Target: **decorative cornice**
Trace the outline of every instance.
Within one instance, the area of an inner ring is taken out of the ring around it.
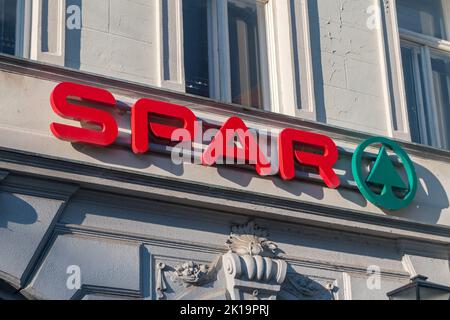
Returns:
[[[8,169],[10,163],[15,171],[20,171],[22,175],[31,175],[36,178],[61,180],[60,174],[64,173],[64,180],[73,184],[88,185],[90,189],[105,190],[122,194],[127,194],[127,186],[115,187],[117,181],[135,185],[141,188],[150,188],[152,192],[139,191],[139,196],[156,197],[155,190],[168,190],[215,199],[211,201],[217,204],[215,210],[222,210],[228,213],[227,208],[220,209],[221,205],[216,199],[224,199],[240,203],[241,212],[258,216],[255,206],[261,205],[266,208],[263,212],[267,212],[267,208],[281,209],[308,214],[310,223],[317,220],[313,216],[346,220],[345,229],[350,232],[360,232],[358,226],[352,227],[348,226],[348,221],[352,221],[385,228],[394,228],[388,231],[382,232],[377,229],[376,233],[367,233],[367,228],[364,227],[365,233],[391,238],[415,239],[432,243],[448,244],[450,240],[437,241],[430,239],[429,235],[450,239],[450,227],[420,223],[401,218],[397,218],[320,204],[311,203],[268,195],[184,181],[176,178],[171,178],[133,172],[133,171],[60,159],[53,157],[33,154],[22,151],[10,150],[0,147],[0,165],[4,169]],[[283,215],[271,214],[271,218],[286,221],[287,217]],[[289,222],[293,223],[298,222],[305,223],[304,219],[289,217]],[[166,201],[170,202],[170,196],[164,191]],[[339,230],[342,226],[335,224],[334,229]],[[249,204],[252,209],[247,209],[245,204]],[[131,189],[128,194],[137,192]],[[201,205],[200,201],[196,203],[197,207]],[[314,225],[321,227],[320,223]],[[37,167],[44,170],[36,170]],[[404,229],[408,232],[400,232]],[[417,234],[411,235],[411,231]]]
[[[18,193],[49,198],[57,200],[62,200],[66,201],[78,191],[79,187],[77,184],[69,183],[64,183],[50,180],[42,181],[37,178],[21,176],[10,174],[10,179],[6,179],[0,186],[0,190],[14,193]],[[0,181],[3,179],[0,171]]]
[[[161,247],[174,249],[180,249],[218,255],[223,253],[222,247],[210,244],[189,242],[188,243],[168,238],[153,236],[134,235],[127,232],[113,231],[91,227],[75,225],[68,225],[58,224],[55,229],[55,234],[65,234],[76,235],[114,240],[132,241],[138,243],[142,242]],[[350,264],[335,263],[318,260],[304,259],[297,257],[286,256],[282,258],[291,265],[337,272],[344,272],[355,273],[361,275],[367,275],[367,268]],[[392,270],[382,269],[380,274],[384,277],[396,279],[409,279],[409,275],[405,272],[401,272]],[[210,265],[207,270],[211,270]],[[360,237],[364,237],[362,234]]]

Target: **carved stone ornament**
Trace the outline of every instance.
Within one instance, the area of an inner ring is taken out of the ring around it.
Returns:
[[[324,285],[305,276],[300,274],[289,273],[283,286],[283,294],[287,300],[292,296],[292,299],[311,300],[334,300],[334,294],[337,290],[333,282],[329,282]]]
[[[157,300],[161,300],[165,298],[165,294],[164,293],[167,288],[167,286],[164,277],[164,271],[166,267],[165,263],[159,262],[156,267],[157,267],[156,286],[156,288]]]
[[[195,285],[201,283],[208,273],[209,269],[207,265],[202,264],[198,264],[192,261],[189,261],[175,267],[175,271],[172,274],[172,279],[176,282],[181,282],[188,286],[191,285]]]
[[[227,290],[231,300],[258,299],[276,299],[278,293],[285,279],[287,271],[287,263],[280,259],[276,259],[279,250],[276,244],[268,240],[268,232],[251,221],[245,225],[232,227],[232,231],[226,244],[230,251],[222,257],[222,263],[225,275]]]
[[[171,298],[185,300],[209,299],[218,300],[274,300],[278,298],[285,299],[332,299],[332,289],[324,287],[320,284],[304,276],[294,273],[289,273],[289,281],[287,277],[288,264],[279,257],[280,250],[276,244],[268,240],[268,231],[249,221],[246,225],[233,226],[226,244],[229,251],[218,257],[208,266],[191,261],[184,262],[172,268],[170,280],[174,283],[183,284],[176,289]],[[157,284],[157,293],[164,299],[166,287],[163,276],[164,265],[158,267]]]
[[[276,244],[267,239],[268,234],[267,230],[259,227],[252,221],[244,225],[238,226],[233,226],[231,233],[226,243],[226,244],[230,251],[239,255],[249,255],[274,256],[277,254],[278,248]]]

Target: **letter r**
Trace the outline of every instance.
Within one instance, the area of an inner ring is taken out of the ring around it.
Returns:
[[[285,129],[280,133],[278,142],[280,174],[283,180],[292,180],[295,176],[295,166],[294,159],[298,161],[300,164],[317,168],[321,177],[329,188],[336,188],[340,186],[340,181],[333,168],[338,159],[338,151],[334,141],[323,135],[292,129]],[[318,148],[322,150],[324,154],[319,154],[294,149],[294,143]]]

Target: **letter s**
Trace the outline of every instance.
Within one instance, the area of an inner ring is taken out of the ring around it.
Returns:
[[[118,127],[117,123],[112,115],[105,111],[89,107],[72,104],[67,101],[67,97],[76,97],[88,102],[100,103],[110,107],[115,106],[116,101],[112,94],[106,90],[67,82],[65,82],[56,86],[51,95],[50,102],[54,112],[63,118],[79,121],[83,121],[100,126],[101,130],[99,131],[85,128],[81,128],[57,123],[53,123],[49,126],[52,132],[59,139],[72,142],[80,142],[102,146],[107,146],[112,144],[116,139],[118,135]]]

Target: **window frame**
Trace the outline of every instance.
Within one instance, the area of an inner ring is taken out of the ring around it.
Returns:
[[[55,11],[51,11],[49,7],[45,16],[44,13],[43,3],[47,0],[25,0],[28,1],[33,2],[30,6],[29,12],[31,29],[30,34],[30,43],[29,58],[32,60],[44,62],[60,66],[65,66],[65,47],[66,25],[66,0],[54,0],[53,4],[58,9]],[[50,20],[49,14],[51,14],[55,21],[57,32],[48,36],[54,37],[55,47],[56,47],[54,51],[44,51],[42,45],[42,23],[46,16]]]
[[[308,15],[308,0],[298,0],[300,16],[296,19],[301,22],[301,43],[292,39],[292,23],[291,0],[255,0],[259,11],[260,55],[268,63],[262,65],[263,110],[299,117],[310,120],[316,120],[314,93],[314,81]],[[160,13],[158,24],[160,32],[159,57],[160,75],[159,83],[161,87],[183,92],[186,92],[184,69],[182,0],[157,0],[157,9]],[[228,2],[237,0],[209,0],[211,7],[222,6],[221,11],[226,14],[217,15],[218,9],[212,8],[213,15],[209,18],[211,32],[209,42],[213,44],[210,49],[217,55],[211,60],[209,69],[211,82],[210,87],[212,99],[231,104],[231,86],[228,27],[227,16],[228,12],[227,8]],[[179,66],[179,71],[171,82],[164,78],[165,64],[163,60],[165,55],[163,45],[164,37],[168,37],[171,43],[179,43],[173,47],[179,53],[171,55],[169,64]],[[163,28],[162,1],[171,1],[175,3],[173,11],[168,13],[174,27],[165,34]],[[294,48],[301,52],[302,73],[300,85],[295,82],[294,65]],[[300,86],[301,92],[300,100],[296,95],[297,85]],[[238,0],[244,2],[253,2],[253,0]],[[218,32],[220,27],[224,32]],[[218,51],[219,46],[224,49]]]
[[[31,28],[31,16],[32,0],[17,0],[16,15],[15,38],[15,51],[14,55],[19,57],[26,58],[30,58],[30,50]]]
[[[391,105],[389,111],[392,132],[392,136],[402,140],[412,141],[411,127],[408,114],[408,107],[405,81],[402,57],[402,44],[407,44],[407,46],[415,46],[420,50],[422,57],[423,73],[427,80],[423,85],[427,89],[422,95],[427,101],[426,105],[430,108],[429,113],[434,120],[438,112],[433,87],[431,61],[430,55],[432,51],[442,52],[450,56],[450,41],[441,39],[400,28],[397,15],[397,0],[380,0],[382,3],[382,11],[383,41],[385,42],[386,58],[388,63],[390,96]],[[433,124],[429,126],[431,133],[427,135],[427,124],[424,118],[424,111],[417,110],[421,112],[419,123],[421,140],[420,144],[422,144],[441,149],[447,149],[443,142],[443,136],[444,132],[436,125],[439,123],[436,119]],[[450,3],[447,1],[443,1],[443,9],[445,17],[450,17]],[[450,19],[445,19],[445,30],[447,37],[450,37]]]
[[[228,103],[232,103],[230,48],[229,33],[228,8],[229,3],[233,3],[242,6],[248,5],[253,7],[254,3],[250,0],[210,0],[208,3],[208,10],[210,14],[208,17],[209,30],[213,30],[209,35],[210,42],[209,57],[210,66],[209,70],[211,83],[214,84],[210,88],[210,95],[212,98],[219,99],[223,102]],[[270,0],[256,0],[257,15],[258,23],[259,50],[260,57],[262,61],[268,61],[268,49],[266,15],[267,9],[266,5]],[[269,79],[269,73],[268,66],[264,63],[260,63],[262,99],[263,104],[260,108],[266,110],[270,110],[271,100],[270,95],[271,89]]]
[[[263,109],[269,111],[316,121],[314,80],[308,16],[309,17],[308,0],[293,1],[298,5],[297,22],[300,25],[298,39],[293,39],[292,25],[293,15],[291,4],[292,0],[209,0],[213,4],[223,6],[222,12],[227,13],[225,9],[229,1],[257,3],[259,24],[260,51],[261,59],[268,62],[261,65],[262,83]],[[155,23],[157,36],[156,50],[159,69],[156,85],[169,90],[185,92],[185,83],[184,68],[182,0],[156,0],[154,9],[158,12]],[[65,58],[65,36],[66,0],[55,0],[57,10],[50,12],[58,32],[52,33],[52,40],[55,46],[51,51],[44,52],[42,46],[42,22],[46,15],[43,11],[43,4],[45,0],[18,0],[20,4],[19,14],[21,19],[17,26],[22,26],[17,32],[20,45],[17,49],[17,55],[22,57],[57,65],[64,66]],[[217,44],[213,50],[217,52],[218,45],[224,48],[220,59],[213,59],[215,64],[212,68],[213,90],[212,98],[227,103],[231,103],[231,88],[230,71],[222,72],[219,68],[229,69],[228,26],[225,14],[212,19],[217,19],[217,24],[212,21],[213,27],[222,28],[225,32],[215,32],[216,38],[212,42]],[[164,37],[168,37],[171,45],[169,63],[173,69],[168,79],[164,64]],[[171,3],[168,15],[171,27],[165,36],[163,28],[163,2]],[[301,64],[300,69],[302,73],[300,77],[300,83],[296,83],[296,76],[294,72],[296,63]],[[294,49],[300,53],[300,61],[294,61]],[[297,95],[298,86],[302,95]]]
[[[443,129],[438,118],[438,114],[439,112],[436,99],[432,74],[431,60],[433,55],[444,55],[450,59],[450,41],[418,33],[408,30],[399,28],[399,34],[400,42],[415,46],[417,48],[421,51],[422,61],[422,71],[425,77],[425,80],[423,84],[426,92],[422,92],[422,97],[426,97],[428,110],[434,123],[433,124],[427,124],[425,119],[421,117],[419,120],[420,134],[424,137],[420,143],[426,144],[443,149],[448,149],[449,145],[448,141],[449,137],[446,137]],[[427,125],[430,127],[431,135],[429,138],[426,134]],[[450,7],[448,5],[443,7],[447,10],[446,13],[450,16]],[[445,24],[449,25],[448,19],[446,19]],[[422,81],[421,77],[415,79]],[[418,73],[415,69],[414,73]]]

